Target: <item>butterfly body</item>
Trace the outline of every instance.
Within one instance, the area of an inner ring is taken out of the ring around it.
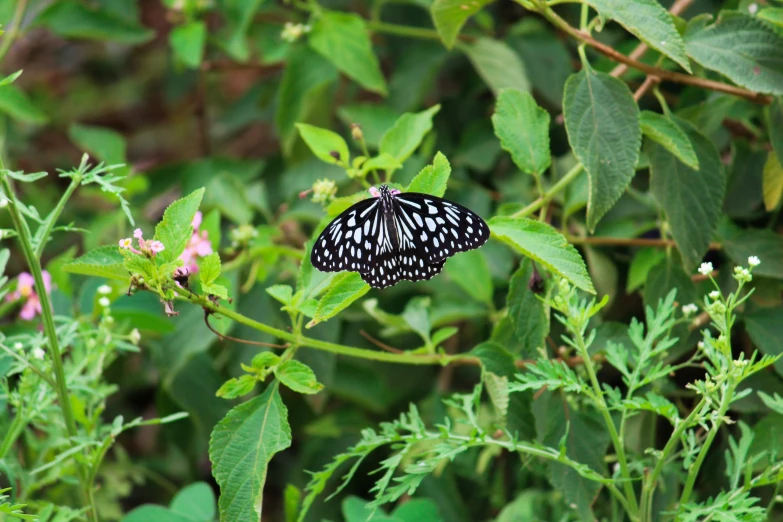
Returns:
[[[319,270],[329,272],[348,270],[358,272],[367,283],[376,288],[392,286],[401,280],[415,281],[429,279],[440,272],[447,258],[457,253],[477,248],[484,244],[489,236],[489,228],[479,216],[461,205],[428,194],[416,193],[403,193],[382,184],[379,189],[371,188],[370,192],[373,197],[359,202],[346,210],[331,222],[318,237],[311,252],[311,263]]]

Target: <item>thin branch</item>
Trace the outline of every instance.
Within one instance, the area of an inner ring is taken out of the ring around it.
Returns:
[[[642,84],[633,94],[633,99],[638,103],[641,98],[655,85],[660,81],[656,76],[648,75],[645,80]]]
[[[288,343],[281,345],[248,340],[237,338],[222,334],[212,327],[209,321],[209,316],[211,312],[205,309],[204,317],[204,321],[208,329],[214,333],[217,336],[223,340],[227,340],[250,345],[282,349],[286,348],[291,345]]]
[[[670,239],[640,238],[626,238],[598,237],[594,236],[588,237],[569,236],[568,241],[573,244],[578,245],[603,246],[628,246],[665,247],[676,247],[675,241]],[[711,242],[709,246],[710,250],[722,250],[722,244],[717,242]]]
[[[366,331],[360,329],[359,333],[369,341],[379,347],[389,352],[394,353],[400,354],[405,352],[399,349],[394,348],[378,340],[369,335]]]

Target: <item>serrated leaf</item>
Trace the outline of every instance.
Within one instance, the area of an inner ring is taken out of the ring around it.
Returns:
[[[203,59],[205,45],[206,43],[207,30],[205,22],[200,20],[193,20],[182,25],[177,26],[172,29],[169,35],[169,41],[177,61],[185,66],[189,68],[195,69],[199,68]]]
[[[380,153],[387,153],[402,163],[411,156],[421,143],[423,139],[431,130],[433,117],[440,111],[440,105],[436,105],[418,113],[405,113],[399,117],[392,127],[381,137],[379,148]]]
[[[293,290],[291,286],[279,284],[280,285],[274,285],[266,289],[266,292],[275,299],[280,302],[284,305],[288,305],[292,302]]]
[[[661,146],[655,143],[650,143],[647,149],[650,162],[651,179],[651,192],[665,211],[674,239],[680,252],[685,270],[689,271],[701,260],[708,247],[720,219],[726,183],[726,174],[718,152],[712,142],[689,123],[677,117],[674,122],[685,132],[693,146],[699,162],[699,169],[695,170],[680,162],[677,157]]]
[[[216,251],[199,260],[199,276],[202,286],[211,284],[221,275],[221,262],[219,254]]]
[[[433,164],[425,167],[415,176],[405,192],[413,192],[429,194],[439,197],[443,197],[447,188],[447,184],[451,173],[451,167],[446,157],[441,152],[437,152],[433,160]]]
[[[68,262],[62,266],[62,270],[66,272],[127,281],[130,275],[123,265],[125,260],[120,252],[118,246],[107,245],[88,252],[78,258]]]
[[[9,84],[0,87],[0,111],[7,114],[14,119],[31,123],[41,124],[48,121],[47,115],[31,102],[27,96],[21,89],[14,85]]]
[[[224,285],[216,284],[207,284],[201,283],[202,292],[208,295],[217,297],[223,300],[228,300],[228,289]]]
[[[565,278],[578,287],[590,293],[595,293],[584,262],[580,255],[564,236],[547,224],[525,218],[495,217],[488,223],[493,235],[520,250],[523,254],[555,273]]]
[[[311,150],[319,159],[327,163],[334,164],[348,165],[350,160],[350,156],[347,144],[343,138],[338,134],[332,131],[307,124],[297,123],[296,126],[300,134]],[[334,152],[338,157],[333,156]]]
[[[548,112],[538,106],[530,94],[514,89],[504,89],[499,93],[492,119],[495,133],[501,143],[502,148],[511,154],[512,159],[518,168],[526,173],[543,174],[551,164],[549,133],[550,116]]]
[[[157,255],[165,262],[178,259],[185,249],[193,234],[192,221],[200,205],[205,189],[201,188],[182,198],[175,201],[165,210],[162,220],[156,227],[155,237],[163,243],[166,248]]]
[[[515,335],[521,342],[524,356],[532,356],[537,353],[537,349],[544,346],[546,336],[549,331],[549,321],[546,306],[528,286],[533,273],[533,262],[529,259],[523,259],[519,267],[511,278],[507,298],[508,315],[514,328]]]
[[[279,381],[295,392],[305,394],[313,394],[317,393],[323,389],[323,385],[318,382],[314,373],[308,366],[301,362],[296,360],[287,360],[275,368],[274,372]]]
[[[47,27],[55,33],[66,38],[82,38],[116,42],[128,44],[138,44],[148,41],[154,36],[154,32],[135,22],[130,21],[126,18],[120,18],[107,9],[92,8],[76,0],[62,0],[52,4],[35,18],[36,25],[42,25]]]
[[[496,96],[503,89],[509,88],[524,91],[530,91],[530,84],[522,61],[519,55],[505,43],[499,40],[483,37],[468,45],[460,46],[467,55],[477,72]]]
[[[445,266],[445,270],[449,277],[470,296],[477,301],[491,305],[494,291],[489,265],[482,251],[477,249],[461,253],[449,259]]]
[[[460,31],[469,18],[494,0],[478,0],[467,2],[464,0],[434,0],[430,6],[430,10],[434,25],[438,33],[446,48],[450,49],[454,46]]]
[[[693,169],[699,169],[698,158],[688,137],[680,127],[667,116],[649,111],[642,111],[640,115],[640,123],[642,132],[645,136],[666,148],[670,152],[676,156],[684,164]]]
[[[672,59],[687,71],[691,72],[690,66],[683,40],[675,25],[671,14],[656,0],[586,0],[593,7],[603,16],[614,20],[623,26],[631,33],[636,36],[650,47]]]
[[[783,38],[766,24],[752,17],[737,13],[723,13],[715,24],[705,27],[689,28],[685,35],[686,50],[691,57],[701,65],[724,75],[739,85],[754,91],[766,93],[783,94],[783,61],[779,52],[783,45]]]
[[[351,272],[339,274],[332,282],[324,295],[318,303],[314,318],[307,325],[308,328],[333,317],[338,313],[366,294],[370,290],[370,286],[362,279],[359,273]]]
[[[386,96],[386,83],[380,68],[377,57],[372,49],[372,45],[364,19],[356,14],[325,11],[315,24],[309,37],[309,45],[320,54],[326,58],[339,70],[367,89]]]
[[[624,192],[634,175],[639,156],[641,137],[639,122],[639,109],[628,86],[620,80],[604,73],[591,70],[582,71],[571,76],[566,83],[564,99],[564,117],[569,140],[576,156],[585,167],[589,177],[589,194],[587,208],[587,226],[593,231],[598,222],[614,205]]]
[[[220,387],[216,393],[217,396],[226,399],[233,399],[241,397],[251,392],[258,381],[253,375],[244,375],[238,378],[232,378],[227,381]]]
[[[222,489],[218,504],[221,519],[239,522],[258,522],[261,518],[263,506],[263,491],[268,469],[268,464],[273,456],[291,445],[291,432],[287,416],[287,410],[281,399],[277,385],[269,385],[263,394],[232,409],[215,427],[210,438],[209,451],[213,475]]]
[[[766,210],[771,211],[775,209],[780,203],[783,192],[783,169],[776,153],[772,150],[768,155],[763,172],[763,197]]]

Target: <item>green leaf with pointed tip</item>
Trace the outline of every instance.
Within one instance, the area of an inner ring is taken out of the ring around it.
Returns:
[[[186,67],[194,69],[199,68],[203,59],[205,44],[206,44],[207,30],[205,22],[200,20],[194,20],[184,24],[174,27],[169,34],[169,41],[177,61]]]
[[[438,33],[446,48],[451,49],[454,45],[458,37],[460,31],[470,17],[494,0],[475,0],[471,1],[461,0],[434,0],[430,7],[430,10],[434,25]]]
[[[769,151],[763,172],[763,197],[766,211],[773,211],[780,203],[783,192],[783,169],[777,155],[774,151]]]
[[[263,506],[263,490],[270,461],[275,454],[291,446],[291,431],[288,422],[287,410],[281,399],[278,386],[274,384],[268,386],[263,394],[232,409],[215,427],[210,438],[209,451],[213,474],[222,491],[218,503],[221,520],[229,520],[237,522],[258,522],[261,518]]]
[[[199,261],[199,277],[202,285],[210,285],[220,276],[221,270],[221,261],[218,252],[213,252]]]
[[[189,517],[192,522],[206,522],[211,521],[215,518],[216,510],[216,500],[211,486],[205,482],[197,482],[187,486],[178,492],[172,500],[170,506],[170,510],[179,514]]]
[[[445,193],[449,177],[451,173],[451,167],[446,157],[439,151],[433,160],[433,164],[425,167],[421,170],[411,182],[406,191],[429,194],[439,197],[442,197]]]
[[[528,92],[531,87],[522,61],[519,55],[503,41],[487,38],[478,38],[475,42],[460,47],[467,55],[480,77],[481,76],[492,91],[496,95],[503,89],[510,88]]]
[[[380,68],[377,57],[374,53],[365,20],[356,14],[325,11],[320,17],[314,26],[309,37],[309,44],[312,48],[331,62],[339,70],[367,89],[382,95],[386,95],[386,83]]]
[[[576,156],[584,165],[589,177],[589,195],[587,209],[587,224],[589,229],[593,230],[602,217],[613,207],[633,178],[638,160],[641,141],[641,133],[639,123],[639,109],[628,86],[622,81],[605,73],[588,70],[583,70],[570,77],[566,83],[564,101],[564,117],[569,140]]]
[[[318,158],[326,163],[348,165],[350,160],[350,156],[347,144],[343,138],[338,134],[332,131],[307,124],[297,122],[296,126],[300,134],[311,150]]]
[[[680,162],[678,158],[666,149],[656,143],[650,143],[647,149],[650,162],[651,179],[651,192],[665,211],[675,242],[680,252],[685,270],[689,271],[698,264],[706,251],[720,220],[726,184],[726,174],[718,152],[712,142],[689,123],[677,117],[674,121],[688,137],[698,158],[700,168],[695,170]]]
[[[674,23],[672,15],[656,0],[585,0],[603,16],[614,20],[623,26],[631,33],[636,36],[650,47],[672,59],[687,71],[691,72],[690,64],[687,56],[684,42]]]
[[[1,80],[0,81],[0,87],[13,83],[22,73],[23,71],[21,68],[20,70],[7,76]]]
[[[157,255],[165,262],[178,259],[185,249],[193,234],[192,221],[199,207],[205,190],[201,188],[182,198],[175,201],[165,210],[162,220],[156,227],[155,237],[162,242],[166,248]]]
[[[218,284],[206,284],[202,283],[201,286],[203,293],[208,295],[217,297],[223,300],[228,300],[228,290],[226,286]]]
[[[0,111],[7,114],[14,119],[31,123],[41,124],[48,121],[47,115],[31,102],[27,96],[21,89],[11,84],[7,84],[0,87]]]
[[[295,392],[305,394],[313,394],[317,393],[323,389],[323,385],[317,381],[316,377],[312,369],[300,361],[294,360],[287,360],[275,368],[274,372],[279,381]]]
[[[384,133],[380,141],[379,148],[380,153],[388,153],[402,163],[411,156],[419,146],[426,135],[432,128],[432,120],[440,109],[440,105],[436,105],[418,113],[405,113],[399,117],[392,127]]]
[[[670,152],[676,156],[684,164],[693,169],[698,169],[698,158],[688,137],[682,129],[667,116],[649,111],[642,111],[640,115],[640,123],[642,132],[645,136],[666,148]]]
[[[529,286],[530,280],[534,273],[532,260],[524,258],[511,278],[507,298],[508,316],[512,323],[515,334],[522,344],[522,355],[532,357],[537,353],[537,349],[545,346],[545,338],[549,331],[549,323],[547,307],[537,296]]]
[[[362,279],[359,273],[353,272],[340,274],[334,278],[326,292],[319,302],[313,319],[307,325],[308,328],[331,318],[363,296],[370,290],[370,286]]]
[[[538,106],[532,96],[528,93],[513,89],[503,89],[499,94],[492,120],[495,133],[501,143],[502,148],[511,154],[512,159],[518,168],[526,173],[543,174],[551,164],[549,133],[550,116],[548,112]]]
[[[64,264],[62,268],[64,272],[128,281],[130,275],[123,265],[125,260],[120,252],[118,246],[106,245],[90,251],[75,259]]]
[[[783,7],[764,7],[763,9],[759,10],[756,16],[761,19],[762,19],[779,27],[783,29]]]
[[[590,293],[596,293],[589,277],[585,263],[573,245],[569,244],[566,238],[549,225],[544,223],[526,218],[502,217],[495,217],[489,221],[490,230],[495,237],[513,246],[525,255],[558,275],[565,278],[578,287]]]
[[[226,399],[235,399],[248,394],[253,390],[258,381],[253,375],[243,375],[238,378],[232,378],[227,381],[220,387],[216,393],[217,396]]]
[[[285,305],[289,305],[291,303],[293,294],[293,290],[291,286],[287,285],[277,284],[279,285],[274,285],[266,289],[266,292],[275,299]]]
[[[66,38],[81,38],[117,42],[127,44],[138,44],[146,42],[154,36],[154,32],[136,22],[123,18],[118,17],[107,9],[91,8],[76,0],[61,0],[52,4],[35,18],[35,24],[47,27],[55,33]]]
[[[686,48],[689,55],[701,65],[724,75],[739,85],[754,91],[775,94],[783,94],[783,62],[780,51],[783,47],[783,37],[765,23],[750,16],[737,13],[723,13],[718,21],[711,26],[690,28],[685,35]]]

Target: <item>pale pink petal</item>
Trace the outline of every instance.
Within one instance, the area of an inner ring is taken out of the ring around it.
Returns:
[[[198,230],[202,222],[202,217],[203,219],[202,212],[198,210],[195,214],[191,224],[194,230]]]
[[[44,270],[43,269],[42,274],[42,275],[46,292],[48,294],[52,293],[51,292],[52,284],[52,279],[51,275],[48,271]]]
[[[138,229],[135,229],[133,235],[136,239],[141,240],[142,240],[143,236],[143,233],[141,229],[140,228],[136,228]]]
[[[22,294],[28,293],[33,290],[34,286],[34,279],[32,275],[26,272],[19,273],[17,287],[18,291]]]
[[[37,309],[36,308],[36,302],[40,306],[37,299],[29,299],[22,307],[19,315],[21,319],[26,320],[31,320],[35,317]]]

